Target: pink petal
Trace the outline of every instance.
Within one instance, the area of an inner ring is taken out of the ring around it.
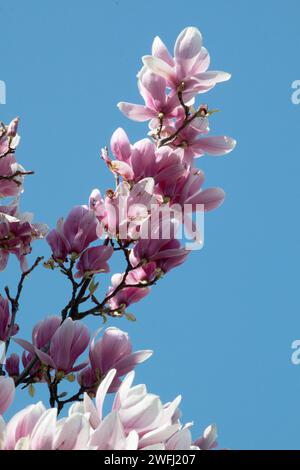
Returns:
[[[216,136],[214,137],[207,137],[198,139],[193,145],[193,150],[197,153],[201,154],[205,153],[216,156],[219,155],[223,155],[228,153],[233,150],[236,145],[236,141],[230,137],[224,136]]]
[[[119,110],[130,119],[137,121],[142,122],[146,121],[154,117],[156,114],[148,108],[146,106],[124,102],[120,102],[117,106],[118,106]]]
[[[161,39],[157,36],[156,36],[153,42],[152,47],[152,55],[161,59],[165,62],[172,67],[175,65],[174,61],[172,57],[167,48]]]
[[[232,77],[229,73],[221,71],[207,71],[209,72],[205,72],[194,75],[195,79],[196,78],[200,85],[205,86],[213,86],[217,83],[220,83],[228,80]]]
[[[134,174],[132,168],[126,162],[118,160],[116,160],[112,162],[111,161],[110,166],[113,172],[119,175],[125,179],[126,180],[133,180],[134,178]]]
[[[187,428],[183,428],[172,436],[167,443],[166,448],[166,450],[185,450],[190,448],[192,439],[190,430]]]
[[[140,351],[137,351],[126,356],[121,359],[117,362],[116,362],[114,366],[117,370],[118,375],[120,376],[124,375],[133,369],[136,365],[141,363],[147,360],[153,353],[153,351],[149,350],[144,350]]]
[[[169,82],[174,82],[176,81],[176,77],[175,72],[172,67],[162,60],[160,58],[148,55],[149,56],[144,56],[143,55],[142,60],[145,66],[153,72],[163,77]]]
[[[123,161],[127,161],[130,157],[131,153],[131,148],[129,140],[127,135],[123,129],[122,128],[118,128],[113,134],[111,138],[111,142],[110,143],[112,151],[116,158]]]
[[[223,203],[225,196],[225,192],[220,188],[210,188],[203,191],[200,191],[191,197],[185,202],[188,204],[204,204],[204,210],[207,211],[212,210],[218,207]]]
[[[15,387],[13,379],[8,377],[2,377],[1,375],[0,380],[0,415],[2,415],[8,408],[12,402],[14,398],[15,394]]]
[[[193,27],[187,27],[180,33],[176,41],[174,49],[174,54],[176,61],[179,61],[193,58],[200,52],[202,45],[202,37],[200,32],[197,28]]]
[[[40,418],[35,426],[31,435],[30,444],[30,448],[33,450],[52,450],[52,445],[55,433],[57,412],[56,408],[46,411]]]
[[[100,421],[102,420],[103,408],[103,403],[109,388],[116,374],[116,370],[112,368],[107,374],[104,380],[103,380],[98,388],[96,396],[96,405]]]
[[[37,348],[34,348],[36,354],[42,363],[53,368],[57,367],[55,365],[55,364],[52,359],[49,355],[42,351]]]
[[[27,341],[22,339],[16,338],[14,338],[14,342],[15,342],[21,346],[24,349],[29,352],[34,354],[35,353],[35,349],[33,345]]]
[[[146,104],[151,107],[158,111],[161,111],[165,103],[166,99],[166,82],[164,78],[151,72],[144,66],[141,73],[139,76],[140,82],[141,80],[142,85],[146,90],[149,98]]]

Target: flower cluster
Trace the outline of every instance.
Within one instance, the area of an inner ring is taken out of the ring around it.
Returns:
[[[5,269],[10,254],[14,254],[19,260],[23,271],[28,269],[26,257],[31,251],[31,243],[36,239],[43,238],[47,230],[45,224],[32,224],[32,214],[27,213],[21,214],[18,207],[19,197],[23,190],[24,176],[33,172],[27,171],[16,161],[15,154],[20,138],[17,132],[19,120],[16,118],[7,126],[0,122],[0,199],[13,198],[10,204],[0,206],[0,272]]]
[[[187,27],[177,38],[173,58],[158,36],[153,42],[152,55],[143,57],[143,66],[138,75],[138,87],[146,104],[119,103],[120,110],[131,119],[139,121],[149,121],[150,136],[132,144],[124,130],[119,127],[112,135],[110,145],[112,157],[107,147],[102,149],[101,156],[116,179],[116,188],[107,190],[104,197],[97,188],[91,192],[88,206],[74,207],[64,222],[61,218],[56,229],[49,233],[47,240],[52,250],[52,258],[48,265],[53,267],[53,262],[64,263],[68,256],[78,257],[76,277],[84,277],[109,270],[107,262],[115,250],[123,250],[127,266],[123,272],[113,274],[105,302],[98,304],[98,313],[123,316],[129,305],[140,300],[150,292],[150,286],[157,282],[162,276],[185,261],[189,252],[188,247],[181,244],[178,235],[179,228],[183,225],[187,234],[201,245],[203,238],[194,221],[195,214],[217,208],[224,201],[224,191],[219,188],[202,189],[204,181],[204,172],[195,167],[195,158],[205,154],[214,155],[226,154],[234,148],[235,140],[226,136],[209,137],[209,117],[212,113],[205,104],[200,104],[197,109],[195,101],[197,95],[208,91],[218,83],[230,78],[229,73],[208,71],[209,57],[207,50],[203,47],[201,34],[195,27]],[[101,236],[105,238],[104,245],[87,248],[89,244]],[[97,302],[96,306],[91,313],[97,313]]]
[[[179,418],[180,412],[178,407],[181,400],[180,395],[170,403],[163,404],[158,396],[147,392],[146,385],[132,386],[134,371],[128,374],[119,388],[115,395],[111,411],[104,417],[103,412],[103,405],[107,392],[111,387],[117,373],[116,369],[111,369],[98,388],[94,405],[89,395],[85,393],[83,403],[77,402],[71,406],[67,417],[59,420],[56,408],[46,409],[41,402],[27,407],[12,417],[10,421],[6,424],[0,415],[0,449],[13,450],[168,450],[189,450],[211,449],[217,446],[216,437],[216,427],[212,425],[205,429],[203,435],[193,443],[190,429],[192,424],[182,425]],[[8,407],[13,398],[14,392],[13,380],[0,378],[0,412]]]
[[[116,376],[109,391],[116,391],[121,383],[120,378],[151,356],[152,351],[146,350],[132,352],[132,346],[128,334],[115,327],[106,328],[100,340],[96,340],[97,334],[90,340],[90,335],[86,326],[80,322],[67,318],[63,323],[59,316],[52,316],[40,321],[32,330],[32,343],[16,337],[15,341],[24,349],[22,357],[22,362],[24,369],[35,356],[39,359],[31,369],[28,383],[47,382],[51,379],[50,373],[54,372],[57,384],[64,378],[70,379],[70,374],[80,371],[78,375],[78,381],[81,386],[80,390],[95,393],[99,385],[109,370],[116,369]],[[11,377],[18,375],[19,367],[18,355],[7,359],[6,370]],[[77,360],[86,350],[89,345],[89,360],[75,364]]]
[[[0,296],[0,341],[5,345],[6,363],[0,365],[0,449],[61,450],[138,450],[142,449],[167,450],[210,449],[216,447],[216,427],[210,425],[200,438],[193,442],[189,425],[180,423],[179,396],[171,403],[163,404],[158,396],[147,392],[145,385],[132,386],[135,367],[151,356],[151,350],[134,351],[128,334],[115,327],[106,328],[99,340],[99,330],[92,336],[82,321],[88,316],[99,317],[105,322],[111,317],[124,317],[134,322],[135,316],[126,309],[149,294],[151,287],[173,269],[185,262],[192,248],[183,242],[185,236],[199,247],[202,243],[202,235],[197,224],[197,216],[221,206],[225,192],[219,188],[203,189],[204,173],[195,164],[197,156],[226,154],[234,148],[235,140],[226,136],[209,136],[209,118],[214,112],[205,103],[196,104],[197,97],[230,77],[226,72],[209,71],[209,54],[203,46],[200,32],[195,27],[188,27],[177,37],[173,57],[159,37],[153,41],[152,54],[143,57],[143,66],[138,75],[138,87],[145,104],[119,103],[118,107],[128,118],[138,121],[149,121],[149,131],[146,138],[132,144],[124,129],[118,128],[112,135],[109,147],[101,149],[101,157],[114,176],[115,187],[102,194],[97,188],[92,191],[87,204],[73,207],[65,219],[59,218],[56,227],[48,233],[44,225],[32,223],[31,215],[19,213],[18,203],[23,187],[24,175],[31,174],[16,162],[15,153],[19,140],[17,133],[18,119],[0,127],[0,198],[14,198],[0,207],[0,271],[5,268],[10,254],[15,254],[20,261],[22,272],[14,297],[5,286],[6,299]],[[70,297],[60,314],[44,318],[33,327],[31,341],[20,338],[17,317],[24,280],[41,261],[40,256],[29,269],[25,258],[31,251],[32,241],[45,236],[52,254],[43,267],[63,273],[71,287]],[[18,413],[6,424],[2,416],[13,400],[16,388],[20,385],[33,397],[36,384],[48,386],[50,410],[41,403],[31,405]],[[108,285],[102,281],[113,265],[110,260],[114,254],[123,256],[125,266],[112,274]],[[103,403],[107,393],[115,394],[111,411],[103,417]],[[8,349],[13,342],[24,348],[21,357],[14,352],[8,356]],[[74,383],[78,390],[72,396],[63,389],[67,381]],[[71,403],[68,416],[60,419],[59,414]],[[102,287],[103,297],[98,296]]]

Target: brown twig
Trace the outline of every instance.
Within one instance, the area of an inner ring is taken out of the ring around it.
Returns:
[[[34,171],[22,171],[18,170],[12,175],[7,176],[1,175],[0,176],[0,180],[2,180],[13,181],[16,185],[20,186],[22,184],[20,181],[13,179],[19,176],[33,175],[34,173]]]
[[[158,142],[158,148],[163,147],[161,146],[167,145],[171,143],[175,140],[182,130],[186,128],[195,118],[199,116],[198,114],[199,110],[198,110],[193,114],[189,117],[190,118],[184,120],[183,124],[172,134],[171,135],[164,138],[159,141]]]
[[[37,258],[31,267],[26,271],[22,273],[20,280],[17,287],[17,292],[15,297],[11,297],[8,286],[5,287],[5,291],[8,299],[11,305],[11,319],[7,339],[5,345],[5,355],[7,355],[8,349],[10,344],[11,338],[15,324],[16,316],[19,309],[19,301],[23,288],[24,282],[26,278],[38,265],[43,259],[43,257],[37,257]]]

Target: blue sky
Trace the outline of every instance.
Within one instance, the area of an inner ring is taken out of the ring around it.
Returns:
[[[74,205],[85,203],[93,187],[108,188],[113,182],[99,157],[99,148],[108,143],[112,132],[119,126],[125,127],[132,141],[142,138],[147,130],[146,125],[131,122],[120,114],[115,104],[120,100],[140,102],[135,76],[141,65],[140,56],[149,53],[153,38],[158,34],[171,48],[180,30],[191,24],[200,29],[212,58],[212,68],[232,72],[232,79],[206,94],[203,99],[211,107],[223,110],[211,119],[212,134],[226,134],[237,138],[238,144],[233,154],[220,158],[203,157],[197,163],[206,171],[206,186],[222,186],[228,194],[224,206],[205,217],[206,244],[203,250],[192,254],[185,265],[170,273],[144,301],[130,308],[139,320],[133,324],[122,320],[113,323],[130,332],[135,349],[154,348],[154,357],[138,368],[137,381],[147,383],[149,389],[167,401],[181,393],[183,397],[182,409],[185,421],[193,420],[195,437],[208,423],[217,422],[221,446],[239,449],[300,449],[299,419],[300,368],[291,364],[291,342],[300,338],[299,261],[300,243],[299,238],[300,162],[299,153],[300,107],[291,103],[291,83],[300,77],[299,64],[300,4],[297,0],[277,1],[202,0],[176,1],[86,1],[42,2],[35,0],[7,2],[0,0],[1,77],[7,84],[7,105],[0,105],[1,120],[7,121],[16,115],[20,115],[22,140],[17,157],[27,169],[35,169],[36,175],[27,179],[21,208],[35,212],[35,219],[52,225]],[[57,274],[39,268],[32,276],[25,289],[20,316],[23,337],[27,337],[36,321],[47,314],[56,314],[64,303],[68,286]],[[13,259],[7,271],[1,275],[1,289],[7,284],[14,287],[18,267]],[[22,392],[11,411],[15,411],[31,401],[26,392]],[[49,254],[46,243],[38,242],[32,255]],[[47,398],[39,387],[36,398]],[[99,325],[90,322],[91,329]]]

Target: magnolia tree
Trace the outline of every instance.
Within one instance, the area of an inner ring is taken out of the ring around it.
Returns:
[[[8,125],[0,124],[0,196],[3,202],[0,208],[0,270],[4,271],[11,255],[15,255],[20,262],[20,279],[14,291],[6,286],[0,299],[0,339],[3,346],[3,357],[0,370],[0,449],[123,450],[154,449],[164,450],[209,449],[216,447],[216,429],[213,425],[206,428],[202,436],[193,441],[189,424],[182,424],[179,410],[180,396],[170,403],[163,404],[158,396],[148,392],[145,385],[133,385],[135,367],[151,356],[151,350],[133,351],[128,334],[113,326],[91,335],[84,323],[85,318],[92,315],[105,324],[111,317],[135,320],[127,307],[140,301],[162,277],[185,261],[190,252],[200,247],[204,237],[199,222],[205,211],[216,209],[224,200],[224,191],[219,188],[202,189],[205,174],[195,166],[195,158],[205,155],[220,155],[231,152],[236,142],[227,136],[209,136],[209,118],[213,111],[205,104],[196,104],[196,97],[231,77],[227,73],[209,70],[209,54],[203,46],[200,32],[195,27],[188,27],[181,32],[176,41],[173,57],[159,37],[154,38],[151,55],[142,57],[143,66],[138,75],[138,86],[144,104],[121,102],[117,106],[128,118],[137,121],[149,121],[149,136],[133,144],[121,127],[113,133],[109,148],[102,149],[101,156],[115,180],[115,189],[107,189],[103,196],[97,188],[92,191],[87,205],[73,207],[65,219],[60,218],[55,229],[49,231],[45,225],[33,223],[31,216],[18,210],[25,176],[29,174],[16,160],[16,150],[19,143],[17,118]],[[31,338],[23,338],[17,317],[24,281],[34,269],[41,269],[41,265],[68,278],[70,285],[70,297],[58,315],[44,318],[34,326]],[[49,392],[49,409],[40,402],[22,409],[8,421],[3,416],[19,391],[27,388],[32,396],[37,383],[46,386]],[[102,273],[109,272],[110,260],[117,251],[125,260],[120,273],[114,273],[102,299],[97,290]],[[46,238],[52,254],[46,261],[40,256],[30,265],[27,260],[33,241]],[[103,404],[106,394],[115,394],[111,409],[104,417]],[[11,350],[16,343],[24,349],[21,357]],[[63,389],[67,381],[71,382],[74,389],[70,394]]]

